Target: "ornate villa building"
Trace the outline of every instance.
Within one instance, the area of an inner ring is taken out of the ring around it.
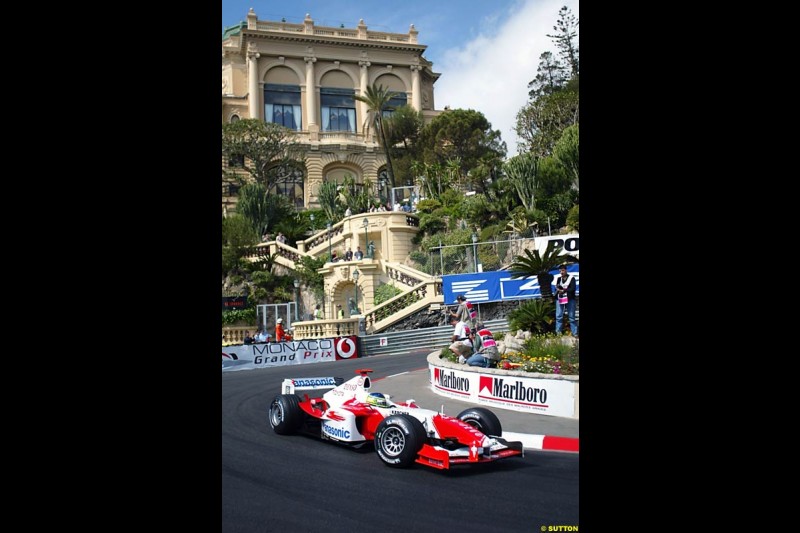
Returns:
[[[367,178],[374,186],[376,195],[386,196],[387,179],[385,157],[372,127],[365,135],[363,126],[367,115],[366,104],[356,101],[353,96],[365,94],[368,86],[378,84],[400,94],[391,101],[392,106],[409,105],[422,112],[426,124],[439,114],[434,107],[434,84],[440,75],[432,71],[432,63],[423,57],[426,46],[418,43],[418,33],[412,24],[406,34],[369,31],[362,18],[355,28],[316,26],[308,13],[302,24],[259,20],[251,7],[245,22],[225,29],[222,42],[222,122],[226,123],[245,118],[256,118],[281,124],[296,131],[303,159],[302,163],[285,182],[279,183],[277,192],[290,198],[297,208],[319,207],[317,197],[320,184],[326,180],[340,182],[348,173],[360,184]],[[233,209],[236,202],[237,187],[223,180],[223,210]],[[236,161],[223,161],[223,165],[237,165]]]

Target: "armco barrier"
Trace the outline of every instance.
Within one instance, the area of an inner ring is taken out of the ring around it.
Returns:
[[[579,419],[579,375],[561,375],[534,373],[517,370],[507,370],[476,367],[451,362],[440,358],[438,351],[428,355],[429,379],[433,391],[440,395],[487,406],[537,414]]]

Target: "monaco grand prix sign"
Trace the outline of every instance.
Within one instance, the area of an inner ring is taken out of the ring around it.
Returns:
[[[230,346],[222,348],[222,370],[227,371],[311,363],[349,359],[358,357],[357,336],[345,336],[336,338],[316,339],[309,339],[272,343]]]

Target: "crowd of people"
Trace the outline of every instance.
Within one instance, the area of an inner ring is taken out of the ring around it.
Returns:
[[[364,259],[365,255],[359,245],[354,253],[349,247],[340,258],[338,251],[332,251],[331,256],[331,262],[346,261],[352,261],[354,260],[359,261]],[[374,252],[375,248],[374,241],[368,241],[366,258],[370,259],[374,258]]]

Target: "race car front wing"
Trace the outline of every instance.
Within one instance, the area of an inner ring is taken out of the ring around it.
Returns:
[[[415,462],[438,469],[449,469],[451,465],[481,463],[491,462],[501,459],[516,456],[524,456],[523,443],[516,441],[507,441],[501,438],[493,437],[497,443],[487,449],[480,447],[476,441],[471,446],[462,448],[458,450],[448,450],[439,446],[423,445]]]

